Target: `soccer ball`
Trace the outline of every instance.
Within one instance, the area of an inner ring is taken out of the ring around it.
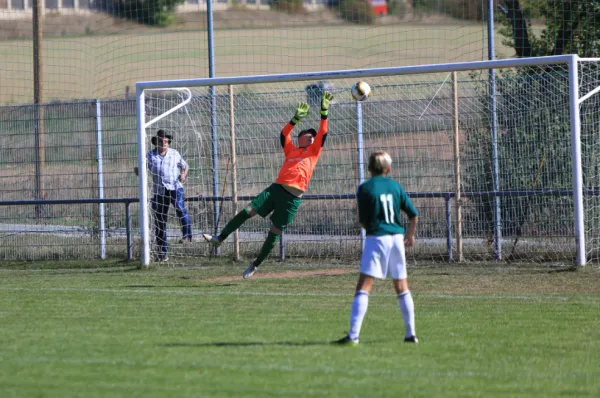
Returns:
[[[369,98],[371,91],[369,84],[363,81],[359,81],[353,85],[351,89],[351,93],[354,99],[358,101],[363,101]]]

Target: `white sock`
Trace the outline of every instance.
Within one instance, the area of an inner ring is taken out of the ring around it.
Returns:
[[[398,294],[399,305],[406,328],[406,332],[405,337],[416,336],[415,330],[414,309],[414,305],[411,293],[408,290]]]
[[[356,292],[352,305],[350,320],[350,330],[347,336],[352,339],[358,339],[364,317],[367,311],[369,298],[369,293],[365,291],[361,290]]]

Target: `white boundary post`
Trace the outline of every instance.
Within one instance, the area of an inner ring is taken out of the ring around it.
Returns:
[[[574,227],[576,235],[577,251],[577,258],[576,262],[578,266],[583,266],[586,262],[585,235],[583,207],[583,185],[581,153],[581,135],[580,114],[579,97],[578,74],[578,56],[572,55],[568,61],[569,75],[569,91],[570,119],[572,159],[573,190],[574,208]]]
[[[363,130],[363,122],[362,107],[362,103],[356,100],[356,109],[357,131],[357,153],[358,179],[359,185],[365,181],[364,162],[364,153]],[[365,229],[361,227],[361,250],[364,250],[364,246],[366,239],[366,233]]]
[[[100,100],[96,100],[96,121],[97,143],[97,159],[98,197],[100,199],[104,199],[103,165],[102,140],[102,125],[101,102]],[[105,218],[105,203],[99,203],[99,220],[100,252],[100,259],[106,259],[106,241]]]
[[[136,98],[138,153],[139,201],[140,215],[141,256],[141,266],[148,266],[150,262],[150,249],[149,216],[147,186],[146,147],[145,114],[145,97],[144,90],[138,86],[136,89]]]

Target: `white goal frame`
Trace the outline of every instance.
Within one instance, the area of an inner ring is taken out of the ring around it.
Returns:
[[[185,105],[185,100],[170,110],[148,122],[145,119],[145,90],[170,90],[185,91],[189,87],[203,87],[237,85],[264,83],[278,83],[295,81],[349,79],[362,79],[366,77],[453,72],[533,66],[556,65],[562,64],[568,66],[569,82],[570,128],[573,184],[574,216],[574,226],[577,250],[576,265],[583,266],[586,262],[583,191],[583,177],[582,168],[580,107],[581,103],[600,91],[600,86],[580,97],[579,92],[578,63],[582,61],[600,62],[600,59],[582,58],[576,55],[552,56],[482,61],[381,68],[267,75],[152,81],[136,82],[136,101],[138,152],[141,252],[141,266],[148,266],[150,262],[150,243],[149,206],[147,187],[148,180],[146,164],[146,129],[157,121]]]

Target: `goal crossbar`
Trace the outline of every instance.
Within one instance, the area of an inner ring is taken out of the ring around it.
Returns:
[[[136,87],[140,90],[166,88],[174,88],[196,86],[213,86],[269,83],[288,82],[302,80],[317,80],[359,78],[379,76],[404,75],[433,73],[454,72],[473,70],[510,68],[515,67],[567,64],[571,62],[577,62],[580,58],[576,55],[558,55],[556,56],[533,57],[471,62],[447,63],[381,68],[345,70],[298,73],[225,77],[151,81],[136,82]]]

